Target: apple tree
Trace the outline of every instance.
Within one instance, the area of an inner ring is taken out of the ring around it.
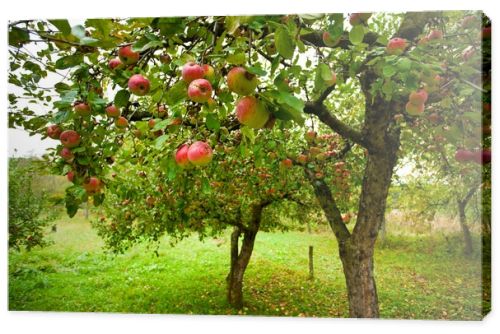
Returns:
[[[238,292],[264,208],[302,191],[312,190],[337,240],[347,285],[350,317],[379,317],[379,305],[373,269],[373,254],[378,232],[384,218],[387,195],[398,159],[410,153],[412,143],[404,133],[428,134],[421,118],[434,108],[442,108],[452,114],[454,100],[472,104],[482,96],[480,84],[466,77],[482,70],[476,66],[481,47],[476,43],[481,24],[478,13],[449,12],[374,14],[365,13],[313,15],[104,19],[90,19],[72,26],[67,20],[33,20],[10,22],[9,27],[10,84],[22,90],[24,94],[9,94],[11,127],[22,127],[31,133],[43,134],[61,143],[46,155],[56,173],[67,175],[73,184],[65,193],[68,215],[75,215],[79,205],[90,197],[96,205],[104,203],[107,215],[98,228],[109,244],[121,246],[144,237],[156,240],[163,233],[182,236],[189,231],[217,231],[223,226],[234,225],[231,278],[236,274]],[[355,225],[349,230],[341,211],[355,211]],[[328,131],[318,144],[312,127],[315,122]],[[61,78],[52,88],[42,86],[48,76]],[[243,233],[243,244],[238,255],[237,240]],[[306,179],[312,188],[299,187]],[[260,181],[259,173],[270,174]],[[305,132],[305,144],[298,135]],[[34,104],[45,109],[37,112]]]

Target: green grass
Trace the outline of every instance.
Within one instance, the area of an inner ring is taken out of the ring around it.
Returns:
[[[225,300],[225,278],[228,269],[229,255],[228,234],[222,238],[226,241],[221,245],[211,238],[201,242],[195,237],[185,239],[172,248],[166,238],[160,245],[158,258],[147,245],[140,245],[121,255],[109,255],[102,250],[102,243],[86,221],[80,215],[71,220],[67,218],[58,221],[58,231],[49,235],[54,243],[48,247],[27,252],[10,252],[9,257],[9,310],[100,312],[216,314],[235,314]],[[469,259],[460,255],[460,238],[426,237],[399,237],[390,238],[377,248],[375,269],[382,317],[388,318],[445,319],[481,319],[481,264],[478,256]],[[348,309],[344,278],[333,235],[327,232],[311,235],[302,232],[272,233],[259,232],[254,252],[245,277],[245,308],[239,313],[279,316],[347,317]],[[316,280],[308,280],[307,250],[309,245],[314,245]]]

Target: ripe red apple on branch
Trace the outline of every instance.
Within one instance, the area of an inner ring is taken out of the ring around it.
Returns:
[[[188,160],[195,166],[205,166],[211,162],[213,156],[213,152],[211,148],[207,143],[201,141],[197,141],[189,146],[187,153]]]
[[[256,129],[264,127],[268,120],[270,116],[265,104],[256,98],[252,96],[248,96],[239,100],[236,107],[236,114],[238,121],[242,124]]]
[[[392,38],[388,43],[386,47],[386,52],[390,55],[399,55],[403,53],[406,49],[408,47],[408,43],[406,39],[402,38]]]
[[[123,47],[119,49],[118,54],[119,58],[123,64],[127,65],[131,65],[137,63],[140,57],[140,55],[138,52],[134,52],[132,49],[131,45],[129,45]]]
[[[82,117],[91,115],[91,110],[90,105],[84,102],[78,102],[74,105],[74,109],[75,113]]]
[[[127,127],[128,125],[128,121],[125,117],[121,116],[116,119],[115,124],[116,127],[122,129]]]
[[[183,66],[181,76],[182,74],[182,79],[187,83],[189,83],[196,79],[201,79],[205,76],[205,72],[202,67],[194,62],[188,62]]]
[[[354,26],[355,25],[366,23],[369,18],[370,18],[372,14],[370,13],[353,13],[349,15],[349,20],[350,24]]]
[[[66,161],[71,161],[74,159],[74,155],[70,149],[66,147],[64,147],[60,150],[59,155]]]
[[[87,194],[92,195],[97,193],[101,190],[102,186],[102,183],[100,179],[96,177],[89,177],[83,184],[83,188],[86,190]]]
[[[252,94],[255,90],[259,82],[257,76],[249,72],[243,67],[233,67],[227,75],[227,84],[229,89],[233,92],[239,95],[246,96]]]
[[[109,61],[108,66],[111,70],[113,70],[117,68],[123,64],[119,58],[114,58]]]
[[[62,132],[61,128],[57,125],[53,124],[54,125],[49,125],[47,128],[47,136],[52,139],[59,139],[60,136]]]
[[[59,138],[63,146],[67,148],[72,148],[78,146],[80,143],[80,136],[76,131],[72,130],[67,130],[62,132]]]
[[[212,93],[212,87],[209,81],[205,79],[195,79],[189,84],[188,91],[188,97],[193,101],[199,103],[204,103],[208,101],[211,97]]]
[[[150,88],[150,83],[148,79],[143,76],[139,74],[136,74],[131,76],[128,82],[128,87],[131,93],[132,93],[139,96],[143,96],[147,94],[149,92]]]
[[[178,166],[182,168],[186,168],[190,163],[188,157],[189,144],[182,144],[177,150],[175,156],[175,160]]]
[[[121,114],[120,110],[117,106],[113,105],[109,105],[111,106],[106,107],[105,111],[107,116],[109,117],[116,118],[120,116]]]

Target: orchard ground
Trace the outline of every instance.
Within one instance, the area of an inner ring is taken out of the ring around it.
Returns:
[[[53,244],[45,248],[9,253],[9,310],[100,312],[208,314],[237,314],[227,303],[225,278],[229,269],[229,232],[219,238],[200,241],[194,236],[184,240],[172,247],[165,236],[159,245],[157,257],[154,253],[154,246],[140,245],[121,255],[111,255],[103,252],[103,244],[81,212],[73,220],[64,216],[55,222],[58,231],[48,233]],[[462,256],[463,241],[460,234],[441,233],[412,235],[393,231],[389,220],[387,238],[375,248],[375,270],[382,318],[479,320],[481,316],[481,262],[479,256],[479,237],[474,238],[476,250],[473,257]],[[305,232],[262,232],[258,234],[254,252],[246,274],[244,287],[245,307],[239,314],[283,316],[348,317],[348,310],[345,283],[336,243],[329,230]],[[314,245],[315,280],[308,280],[308,245]]]

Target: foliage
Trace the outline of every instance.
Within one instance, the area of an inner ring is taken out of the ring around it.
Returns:
[[[33,181],[40,169],[37,161],[28,159],[10,158],[9,164],[9,247],[18,250],[24,247],[29,250],[36,246],[46,246],[47,242],[45,239],[45,226],[55,218],[48,208],[47,195],[44,191],[35,191],[33,185]]]

